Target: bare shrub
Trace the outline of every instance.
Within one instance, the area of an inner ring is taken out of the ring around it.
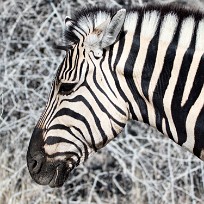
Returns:
[[[47,186],[43,187],[33,182],[28,172],[25,158],[29,140],[35,124],[44,108],[49,93],[51,80],[62,59],[64,53],[54,51],[51,47],[51,42],[61,42],[61,30],[63,26],[63,20],[66,15],[71,15],[75,10],[88,5],[102,5],[107,4],[112,7],[126,7],[143,4],[149,2],[158,3],[177,3],[191,7],[203,8],[203,1],[195,0],[137,0],[112,0],[108,1],[96,0],[77,0],[73,1],[69,0],[32,0],[2,0],[0,4],[0,117],[0,204],[7,203],[11,204],[26,203],[32,204],[59,203],[80,204],[91,203],[106,204],[123,203],[133,204],[137,203],[160,204],[178,203],[193,204],[201,203],[204,198],[204,166],[202,162],[191,154],[185,151],[153,129],[143,124],[132,122],[128,124],[124,132],[102,150],[84,164],[75,169],[63,187],[59,189],[52,189]]]

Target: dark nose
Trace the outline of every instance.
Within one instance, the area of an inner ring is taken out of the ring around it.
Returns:
[[[27,153],[27,160],[28,168],[31,174],[37,174],[39,171],[42,165],[45,160],[45,155],[43,149],[44,144],[43,137],[43,130],[39,128],[35,128],[32,135],[29,145]]]
[[[35,181],[37,183],[43,185],[48,185],[48,184],[52,187],[57,187],[62,186],[67,176],[68,176],[67,171],[66,164],[61,161],[53,162],[55,161],[48,160],[48,156],[45,152],[44,149],[44,145],[45,143],[43,139],[43,130],[38,128],[35,128],[32,135],[29,145],[27,153],[27,165],[31,176]]]

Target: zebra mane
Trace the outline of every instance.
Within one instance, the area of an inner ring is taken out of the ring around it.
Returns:
[[[79,42],[79,38],[83,35],[83,36],[87,36],[89,33],[93,31],[93,29],[102,23],[109,18],[111,19],[114,14],[115,14],[117,10],[112,8],[100,7],[94,7],[90,8],[86,8],[79,11],[75,13],[75,14],[72,18],[71,22],[64,30],[63,34],[65,46],[59,46],[58,45],[59,50],[60,48],[61,47],[61,49],[65,48],[66,50],[72,48],[70,47],[78,42]],[[131,27],[131,22],[127,22],[133,17],[129,18],[128,17],[128,16],[133,15],[137,15],[141,17],[147,12],[151,12],[156,11],[162,20],[166,15],[171,13],[172,14],[176,15],[180,21],[188,17],[190,17],[194,18],[195,22],[197,23],[202,19],[204,19],[204,13],[198,10],[194,9],[188,9],[184,7],[172,5],[168,4],[170,5],[148,5],[140,7],[140,6],[129,9],[127,9],[127,13],[126,18],[124,25],[128,30],[128,26]],[[78,34],[80,33],[81,35]]]
[[[91,8],[85,8],[76,12],[72,18],[72,20],[68,27],[66,26],[64,30],[63,35],[65,46],[69,46],[75,44],[79,41],[79,37],[78,33],[80,33],[84,36],[88,35],[95,27],[102,23],[113,15],[118,10],[114,9],[109,9],[105,7],[93,7]]]

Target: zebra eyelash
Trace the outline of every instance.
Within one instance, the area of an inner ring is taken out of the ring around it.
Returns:
[[[58,45],[54,43],[52,47],[54,48],[52,49],[63,50],[67,52],[70,50],[74,49],[74,46],[70,45],[65,46],[63,45]]]
[[[58,93],[61,95],[67,95],[71,94],[73,90],[76,85],[76,83],[61,83]]]

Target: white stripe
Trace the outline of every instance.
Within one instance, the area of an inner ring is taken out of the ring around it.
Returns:
[[[128,119],[128,114],[126,106],[126,103],[120,97],[118,98],[114,96],[114,95],[109,88],[104,78],[99,76],[102,76],[100,69],[97,69],[96,78],[98,85],[105,93],[105,94],[100,91],[96,86],[94,80],[93,82],[94,76],[90,76],[88,80],[89,83],[93,92],[94,92],[98,99],[100,101],[107,111],[109,111],[112,116],[118,121],[122,123],[126,123]],[[101,121],[102,128],[105,132],[108,137],[109,140],[113,139],[113,133],[111,129],[113,128],[119,135],[120,131],[121,133],[122,127],[110,119],[108,115],[102,111],[100,107],[99,108],[99,104],[95,103],[94,98],[92,99],[91,93],[90,96],[90,100],[89,97],[89,91],[82,91],[83,94],[86,94],[86,99],[91,102],[91,104],[95,113],[96,113],[98,117]],[[126,114],[124,115],[119,112],[116,108],[115,106],[116,106],[122,109]],[[110,73],[106,69],[106,75],[108,79],[107,73]],[[99,68],[99,63],[98,66],[95,62],[95,66]],[[90,67],[93,66],[89,62]],[[115,86],[115,82],[114,80],[114,85],[112,86]],[[105,68],[105,64],[103,67]]]
[[[131,91],[127,84],[126,80],[124,76],[124,70],[126,61],[127,63],[128,54],[130,53],[131,47],[133,43],[135,30],[138,22],[138,15],[136,14],[131,14],[133,15],[129,15],[126,20],[125,29],[129,29],[128,25],[131,23],[131,28],[132,32],[129,32],[129,30],[125,37],[125,42],[123,47],[123,51],[119,60],[117,67],[117,73],[119,80],[120,83],[123,90],[126,90],[125,93],[128,99],[131,101],[133,109],[136,114],[138,118],[138,120],[142,120],[142,118],[138,105],[135,100]],[[115,52],[114,50],[113,53]]]
[[[64,115],[57,117],[51,122],[50,127],[56,124],[60,124],[64,125],[68,127],[72,127],[72,126],[76,127],[80,127],[80,129],[83,129],[83,132],[86,137],[87,137],[86,140],[90,145],[92,143],[91,136],[88,130],[83,121],[77,119],[71,116],[67,115]],[[82,101],[72,103],[64,101],[63,104],[60,105],[60,109],[68,107],[72,110],[79,114],[83,115],[87,120],[88,124],[95,124],[95,121],[93,116],[90,111],[85,105],[85,104],[81,102]],[[95,141],[96,141],[96,144],[102,141],[101,133],[99,131],[96,125],[90,125],[90,128]],[[111,124],[110,126],[109,118],[100,110],[101,111],[97,113],[99,113],[102,115],[101,118],[98,119],[102,121],[100,121],[102,125],[106,126],[107,127],[103,127],[105,131],[111,129]],[[97,110],[97,106],[94,106],[95,104],[92,98],[92,105],[94,110]],[[107,121],[105,123],[104,125],[102,122],[105,122],[103,120]],[[107,136],[109,134],[110,136],[110,133],[106,132]]]
[[[152,118],[156,117],[155,115],[155,111],[153,107],[146,99],[143,93],[141,84],[142,82],[142,73],[144,66],[145,61],[148,49],[150,42],[154,36],[158,25],[159,19],[159,17],[158,12],[154,11],[152,12],[147,12],[144,16],[141,29],[140,40],[140,46],[136,61],[134,67],[133,75],[134,77],[134,81],[137,87],[137,89],[140,94],[145,101],[147,105],[149,120],[150,124],[155,127],[155,124],[151,124]]]
[[[181,30],[179,38],[178,46],[175,57],[172,72],[171,70],[171,75],[168,86],[165,93],[163,101],[164,108],[166,115],[167,116],[171,132],[176,143],[177,141],[178,143],[178,137],[175,125],[172,117],[171,106],[172,101],[179,74],[183,59],[184,55],[190,44],[192,36],[194,30],[194,26],[195,24],[194,19],[190,17],[190,18],[185,19],[182,24]]]
[[[173,38],[176,29],[178,24],[178,20],[176,16],[173,14],[167,14],[169,15],[165,16],[161,26],[159,41],[157,53],[156,60],[152,75],[149,86],[148,94],[149,98],[151,104],[153,104],[153,94],[155,89],[158,82],[159,77],[162,70],[166,53],[167,49]],[[150,118],[152,126],[156,126],[156,117],[155,117]]]
[[[82,77],[81,75],[80,77],[80,70],[83,59],[83,57],[79,56],[78,60],[77,65],[75,68],[75,70],[73,70],[69,79],[69,81],[65,80],[66,81],[72,83],[78,83],[80,78],[83,78],[83,76],[81,72]],[[86,69],[86,65],[85,61],[83,65],[84,69]],[[68,78],[69,74],[69,72],[65,75],[68,76],[65,78]],[[75,79],[75,74],[77,74],[76,77]],[[77,57],[73,58],[76,59],[76,58]],[[80,51],[79,54],[80,56]]]
[[[118,51],[119,45],[118,41],[117,44],[116,42],[113,46],[112,58],[111,61],[111,65],[112,71],[114,69],[114,65]]]
[[[204,95],[204,84],[201,91],[201,92],[199,96],[194,104],[191,108],[188,115],[186,122],[187,137],[187,141],[182,145],[187,148],[191,151],[193,151],[194,146],[195,142],[195,127],[197,119],[201,111],[204,106],[204,101],[203,103]]]
[[[195,78],[198,68],[201,58],[204,52],[204,20],[203,20],[199,22],[197,33],[196,41],[195,52],[193,58],[188,75],[187,80],[185,84],[184,92],[183,95],[181,105],[184,106],[188,99],[191,89],[192,89]]]
[[[51,115],[55,105],[57,104],[56,97],[57,92],[56,87],[57,86],[53,86],[55,87],[54,93],[52,99],[51,97],[49,101],[48,99],[48,105],[46,106],[46,110],[43,112],[44,116],[44,122],[43,122],[45,126],[44,128],[46,128],[47,130],[48,126],[48,125],[51,119],[52,119]]]
[[[135,31],[138,20],[138,15],[140,15],[136,12],[134,13],[130,12],[132,13],[128,13],[126,16],[124,24],[124,31],[128,31],[128,33],[134,33]]]
[[[159,11],[153,11],[149,12],[149,11],[144,14],[142,23],[141,34],[142,37],[148,39],[146,40],[151,39],[152,39],[155,34],[158,24],[160,16],[158,12]]]

